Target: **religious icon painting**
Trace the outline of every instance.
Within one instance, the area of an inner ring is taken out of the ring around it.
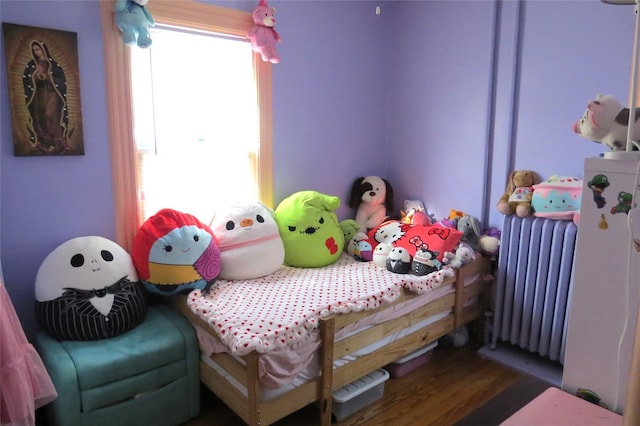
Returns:
[[[72,155],[84,155],[77,39],[77,33],[7,23],[3,23],[4,40],[14,149],[15,156]]]

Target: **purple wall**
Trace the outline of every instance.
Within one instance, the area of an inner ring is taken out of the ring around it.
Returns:
[[[389,178],[396,191],[398,207],[405,198],[420,198],[441,218],[452,208],[463,210],[497,226],[499,219],[494,207],[505,186],[507,171],[514,167],[536,169],[544,178],[553,173],[581,175],[583,158],[600,153],[600,146],[571,134],[571,123],[581,115],[589,98],[602,91],[626,100],[633,32],[633,8],[609,6],[596,1],[463,2],[427,1],[382,1],[382,15],[375,15],[376,1],[270,1],[277,9],[282,62],[274,67],[274,143],[275,203],[297,190],[312,189],[341,196],[345,203],[352,180],[360,175],[375,174]],[[86,156],[62,158],[17,158],[13,156],[4,52],[0,57],[0,141],[0,247],[6,285],[28,334],[37,329],[33,312],[35,274],[44,257],[62,242],[79,235],[115,236],[105,97],[103,48],[99,4],[94,1],[0,1],[2,21],[77,32]],[[249,11],[257,2],[218,1],[214,3]],[[345,204],[338,212],[341,219],[353,216]]]
[[[597,1],[544,1],[506,2],[484,1],[465,2],[423,1],[392,3],[391,35],[394,48],[389,75],[388,148],[390,180],[398,187],[397,202],[410,198],[420,198],[439,219],[455,208],[478,217],[485,226],[501,226],[501,216],[494,207],[505,189],[509,171],[516,169],[533,169],[544,179],[554,174],[582,177],[583,159],[603,152],[602,146],[579,137],[572,132],[572,123],[583,114],[588,100],[598,93],[613,94],[625,104],[629,88],[634,22],[633,7],[608,5]]]

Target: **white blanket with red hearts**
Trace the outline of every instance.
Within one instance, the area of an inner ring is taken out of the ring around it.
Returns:
[[[283,266],[276,272],[261,278],[246,280],[218,280],[205,295],[199,290],[192,291],[187,299],[189,308],[209,324],[231,353],[241,356],[255,350],[260,353],[268,353],[285,346],[294,347],[301,345],[317,335],[319,320],[327,315],[374,309],[399,297],[403,288],[420,294],[438,288],[446,278],[454,275],[455,271],[447,266],[441,270],[425,276],[393,273],[370,262],[360,262],[344,253],[334,264],[320,268],[298,268]]]

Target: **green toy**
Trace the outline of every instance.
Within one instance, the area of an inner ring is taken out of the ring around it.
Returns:
[[[336,261],[344,249],[345,240],[342,228],[334,211],[341,205],[338,197],[324,194],[314,191],[308,190],[295,193],[281,201],[275,211],[275,218],[285,249],[285,264],[297,267],[320,267],[328,265]]]
[[[359,224],[353,219],[348,219],[341,221],[339,225],[342,230],[344,237],[345,245],[357,234],[360,229]]]

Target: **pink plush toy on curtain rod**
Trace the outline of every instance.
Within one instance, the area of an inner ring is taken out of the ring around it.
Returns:
[[[260,0],[258,6],[252,11],[252,17],[255,25],[249,30],[248,34],[253,50],[261,54],[263,61],[276,64],[280,62],[280,58],[275,47],[276,43],[282,40],[274,28],[275,24],[275,8],[268,6],[265,0]]]

